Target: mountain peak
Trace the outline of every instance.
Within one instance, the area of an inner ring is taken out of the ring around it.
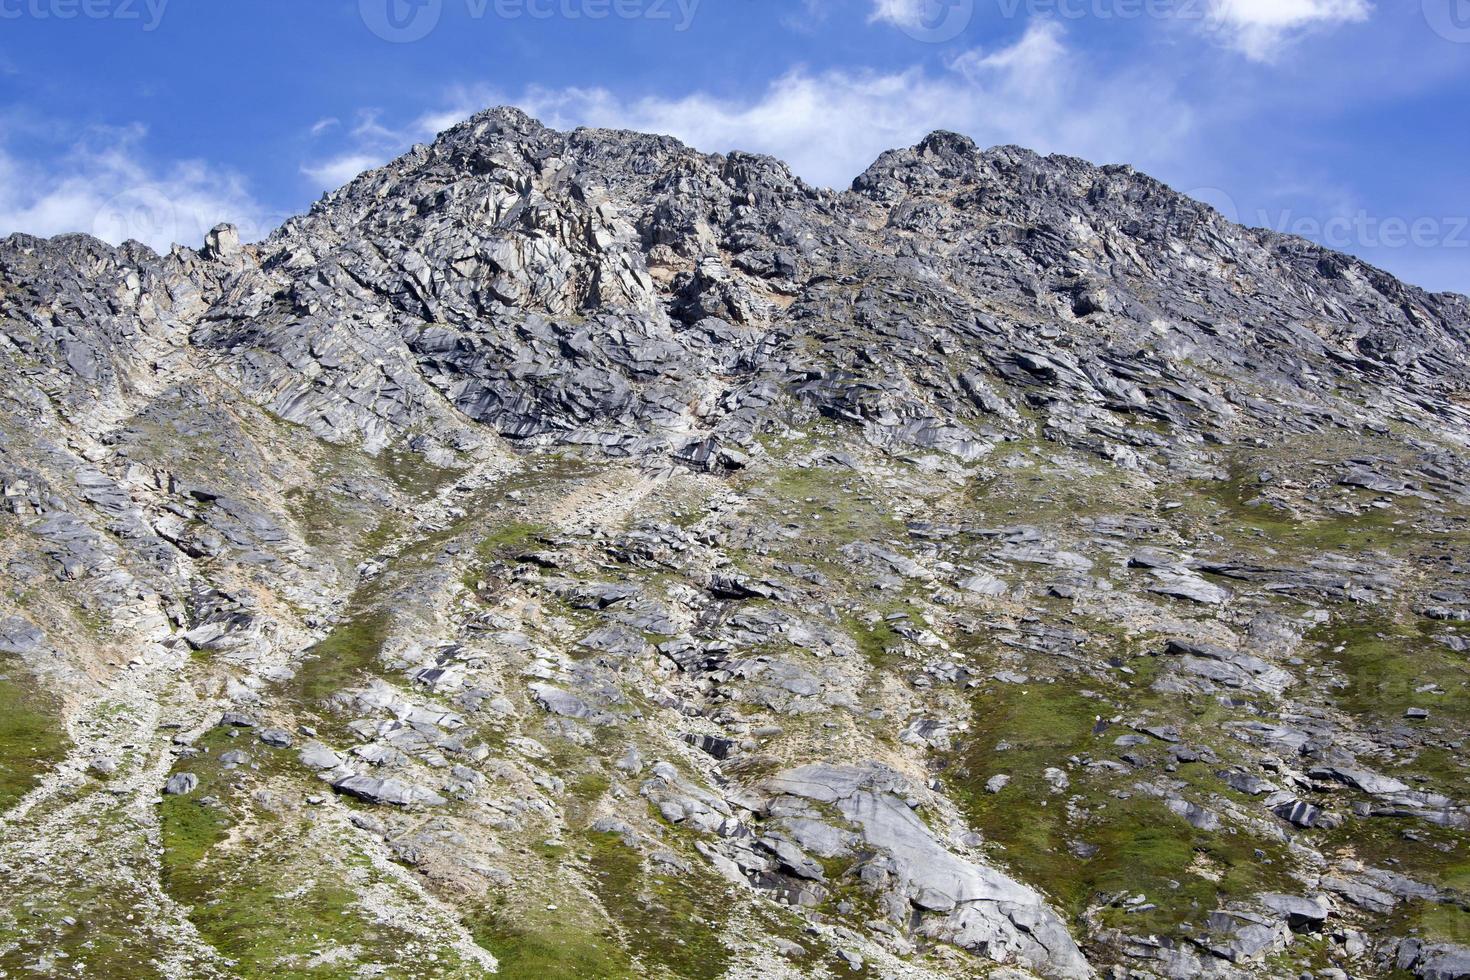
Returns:
[[[1470,954],[1451,940],[1464,900],[1452,858],[1470,846],[1470,786],[1456,754],[1469,724],[1470,300],[1423,292],[1309,242],[1240,227],[1132,169],[975,143],[946,131],[881,156],[845,193],[811,188],[770,156],[700,153],[669,137],[612,130],[553,131],[513,108],[495,108],[361,176],[253,247],[222,225],[198,249],[113,248],[87,236],[0,240],[0,705],[0,863],[11,908],[0,963],[98,975],[271,976],[322,968],[339,975],[693,977],[825,975],[1248,978],[1393,964],[1425,977],[1454,976]]]

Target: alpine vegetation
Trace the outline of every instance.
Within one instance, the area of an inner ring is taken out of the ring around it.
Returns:
[[[1411,288],[1359,261],[1275,231],[1245,229],[1132,169],[973,143],[946,131],[882,156],[844,192],[811,188],[766,156],[701,154],[670,138],[607,130],[552,131],[513,109],[492,109],[358,178],[253,246],[222,225],[198,249],[13,235],[0,247],[0,977],[1053,978],[1464,977],[1470,965],[1470,299]]]

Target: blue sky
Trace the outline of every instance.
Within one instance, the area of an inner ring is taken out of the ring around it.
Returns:
[[[1428,288],[1470,291],[1470,0],[248,0],[0,0],[0,233],[87,231],[104,238],[197,244],[210,225],[228,219],[256,238],[330,189],[485,106],[513,102],[554,125],[613,125],[671,133],[704,150],[746,149],[777,154],[813,183],[843,187],[885,148],[911,144],[936,127],[963,131],[984,145],[1015,143],[1103,162],[1130,163],[1248,223],[1299,233],[1354,253]]]

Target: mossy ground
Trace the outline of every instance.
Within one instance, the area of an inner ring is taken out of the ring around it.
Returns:
[[[1128,478],[1113,472],[1093,472],[1075,463],[1063,467],[1051,462],[1063,456],[1059,447],[1041,440],[1027,440],[1003,445],[986,463],[986,472],[965,485],[960,498],[966,516],[978,522],[999,527],[1021,523],[1042,527],[1053,533],[1079,528],[1086,518],[1107,514],[1125,514],[1135,509],[1143,496],[1129,485]]]
[[[1105,724],[1127,701],[1148,702],[1148,690],[1108,688],[1109,698],[1085,696],[1086,683],[1032,683],[1024,685],[999,685],[977,696],[968,744],[949,769],[947,782],[972,824],[984,834],[997,861],[1048,894],[1062,912],[1076,922],[1089,907],[1139,895],[1147,896],[1148,911],[1127,911],[1122,902],[1103,911],[1103,920],[1132,932],[1172,933],[1185,923],[1197,922],[1230,898],[1290,885],[1292,864],[1281,842],[1230,828],[1210,832],[1197,830],[1136,784],[1139,778],[1107,768],[1068,765],[1068,759],[1105,760],[1119,753],[1112,741],[1127,730]],[[1224,788],[1204,764],[1181,766],[1180,782],[1216,793]],[[1071,785],[1056,793],[1043,775],[1048,767],[1063,769]],[[999,795],[986,792],[985,783],[998,773],[1011,776],[1011,782]],[[1079,847],[1097,849],[1089,857]]]
[[[1317,842],[1324,853],[1340,858],[1360,861],[1370,866],[1390,869],[1411,878],[1451,892],[1464,904],[1470,904],[1470,847],[1460,833],[1410,820],[1370,819],[1352,821],[1340,828],[1328,832]],[[1420,913],[1439,908],[1453,911],[1453,906],[1440,907],[1411,905],[1408,910],[1409,918],[1418,918]],[[1441,923],[1461,920],[1440,916]]]
[[[364,964],[389,967],[397,977],[479,978],[484,972],[440,947],[432,961],[408,956],[418,940],[414,934],[383,920],[362,901],[365,892],[388,881],[364,856],[299,810],[262,808],[255,793],[268,783],[275,789],[294,772],[285,750],[272,749],[226,729],[215,729],[197,744],[200,755],[179,761],[175,771],[194,773],[201,782],[190,795],[166,797],[161,806],[163,881],[172,898],[189,908],[189,916],[205,941],[230,960],[239,977],[326,978],[358,976]],[[220,756],[233,749],[248,753],[253,763],[231,770],[220,763]]]
[[[642,856],[613,834],[588,834],[591,879],[599,900],[616,926],[624,944],[653,974],[691,980],[713,980],[723,975],[730,962],[730,952],[720,939],[729,907],[722,897],[726,886],[701,869],[684,875],[668,871],[646,870]]]
[[[413,498],[421,499],[433,496],[458,477],[460,471],[431,464],[423,455],[394,446],[380,454],[374,461],[379,472],[398,489]]]
[[[167,976],[159,963],[157,938],[144,929],[147,914],[140,911],[148,896],[112,882],[105,884],[87,881],[65,869],[53,869],[44,887],[7,881],[6,909],[0,913],[0,976],[72,975],[106,978],[110,980],[163,980]],[[95,847],[116,850],[118,840],[98,838]],[[54,973],[38,968],[50,959]],[[96,871],[96,857],[89,859],[90,871]]]
[[[649,977],[670,980],[712,980],[725,974],[733,954],[722,942],[731,910],[726,883],[714,877],[695,854],[683,855],[691,870],[677,871],[650,861],[619,835],[590,830],[599,806],[610,792],[624,792],[597,760],[620,750],[620,742],[609,733],[595,751],[563,742],[555,746],[548,768],[563,775],[567,787],[563,799],[568,834],[558,842],[544,841],[527,851],[531,865],[521,873],[544,883],[530,894],[510,894],[471,915],[468,923],[478,942],[497,956],[503,976],[619,980]],[[667,846],[678,851],[683,845],[672,839]]]
[[[350,610],[348,616],[323,640],[308,651],[292,682],[293,694],[301,701],[319,711],[323,701],[340,691],[352,687],[374,671],[388,636],[389,614],[385,609]]]
[[[849,617],[844,624],[846,631],[856,642],[859,652],[869,664],[875,668],[882,668],[893,664],[897,658],[892,651],[901,645],[902,639],[885,618],[870,626],[853,617]]]
[[[510,561],[522,553],[533,548],[538,537],[548,533],[544,525],[517,521],[511,521],[493,529],[480,538],[475,546],[472,558],[463,576],[464,585],[473,591],[492,565],[498,562]]]
[[[840,585],[851,579],[852,565],[837,552],[842,546],[856,541],[881,542],[908,538],[906,525],[891,512],[891,496],[868,475],[836,465],[784,463],[744,479],[738,486],[755,503],[750,515],[792,533],[772,535],[771,543],[763,550],[770,560],[798,561],[812,566]]]
[[[1411,616],[1400,619],[1381,610],[1368,609],[1344,616],[1314,632],[1308,638],[1324,660],[1335,664],[1348,684],[1334,698],[1339,706],[1357,717],[1383,724],[1401,723],[1410,708],[1424,708],[1431,711],[1430,726],[1446,726],[1463,734],[1470,719],[1470,659],[1436,642],[1430,634],[1434,623]]]
[[[62,725],[59,706],[33,683],[19,676],[14,664],[0,656],[0,813],[6,811],[35,787],[37,780],[65,756],[71,743]]]
[[[639,980],[643,975],[620,946],[616,936],[609,927],[590,927],[582,923],[568,921],[568,914],[560,907],[556,910],[504,909],[471,916],[469,924],[476,942],[496,955],[501,976],[543,978],[547,980]]]
[[[1297,558],[1333,553],[1347,554],[1385,548],[1407,533],[1411,519],[1422,512],[1417,501],[1403,500],[1383,509],[1363,506],[1374,497],[1343,488],[1328,498],[1342,508],[1362,508],[1361,512],[1347,513],[1332,510],[1320,503],[1288,509],[1272,504],[1265,495],[1270,486],[1261,484],[1258,477],[1236,471],[1229,480],[1192,482],[1179,496],[1186,505],[1175,515],[1175,522],[1195,520],[1195,533],[1210,531],[1223,534],[1226,540],[1270,549],[1275,554]]]

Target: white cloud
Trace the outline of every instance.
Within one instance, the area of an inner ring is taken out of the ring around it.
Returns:
[[[413,143],[432,139],[436,134],[478,110],[470,109],[451,119],[447,113],[432,113],[413,121],[403,128],[394,128],[382,123],[382,113],[376,109],[362,109],[357,114],[356,121],[346,135],[346,146],[337,153],[320,160],[302,162],[299,171],[310,180],[317,191],[333,191],[348,183],[363,172],[383,165],[409,148]],[[340,128],[340,120],[332,119],[318,123],[311,128],[311,135],[316,137],[329,130]]]
[[[898,29],[915,40],[926,43],[941,44],[957,40],[976,20],[976,0],[874,0],[867,23],[885,23]],[[1009,20],[1018,12],[1020,0],[1001,0],[999,13]]]
[[[349,152],[315,164],[303,165],[302,172],[323,190],[334,190],[348,183],[363,172],[378,167],[391,158],[391,154],[378,154]]]
[[[901,28],[918,28],[923,24],[926,14],[926,8],[932,0],[874,0],[873,9],[869,18],[869,22],[885,22]]]
[[[416,119],[411,128],[414,139],[430,139],[464,120],[475,113],[496,103],[493,99],[489,101],[475,101],[475,97],[469,90],[460,90],[452,101],[452,107],[427,113]]]
[[[781,25],[787,29],[801,34],[811,34],[820,28],[827,20],[832,11],[833,0],[798,0],[789,5],[789,9],[779,17]]]
[[[255,200],[241,176],[197,160],[176,161],[156,169],[145,162],[140,149],[146,130],[137,125],[121,129],[93,130],[54,161],[20,160],[0,146],[0,235],[22,232],[45,237],[76,232],[91,234],[115,245],[134,238],[162,253],[176,243],[199,246],[210,228],[222,222],[235,223],[248,241],[266,236],[282,219]]]
[[[401,134],[381,124],[381,111],[373,109],[359,111],[357,121],[352,131],[353,138],[370,142],[393,142],[400,138]]]
[[[936,127],[964,132],[982,144],[1017,143],[1043,151],[1062,151],[1096,159],[1146,163],[1169,153],[1192,124],[1191,113],[1174,98],[1166,79],[1123,74],[1090,75],[1079,54],[1066,46],[1062,29],[1051,21],[1038,21],[1012,46],[993,51],[971,51],[954,60],[947,71],[936,74],[917,68],[889,73],[793,70],[751,100],[724,99],[698,93],[678,98],[654,97],[626,100],[601,89],[530,89],[515,102],[551,126],[600,125],[667,133],[708,152],[741,149],[777,155],[807,180],[826,186],[844,186],[885,150],[914,143]]]
[[[665,133],[709,153],[738,149],[771,154],[789,163],[799,176],[822,186],[844,187],[885,150],[913,144],[933,129],[950,129],[967,134],[983,145],[1017,143],[1045,152],[1064,152],[1101,161],[1123,161],[1145,166],[1174,158],[1194,124],[1193,113],[1173,92],[1170,74],[1147,74],[1140,67],[1101,72],[1068,44],[1060,24],[1038,19],[1011,46],[963,53],[939,71],[919,67],[887,72],[795,69],[747,97],[725,98],[698,91],[680,96],[625,97],[602,88],[529,88],[515,94],[491,87],[464,87],[448,93],[443,107],[423,114],[397,130],[383,126],[377,116],[336,157],[302,168],[324,188],[334,187],[491,105],[512,103],[559,130],[585,125]]]
[[[1229,44],[1255,60],[1269,60],[1278,55],[1285,45],[1308,30],[1366,21],[1374,10],[1369,0],[1212,0],[1210,24],[1212,30]]]
[[[977,49],[961,54],[950,66],[978,85],[988,77],[1003,76],[1011,85],[1020,87],[1036,94],[1051,90],[1057,82],[1067,82],[1062,70],[1068,52],[1063,42],[1064,33],[1060,25],[1051,21],[1038,21],[1030,26],[1025,35],[1015,45],[990,53]]]

